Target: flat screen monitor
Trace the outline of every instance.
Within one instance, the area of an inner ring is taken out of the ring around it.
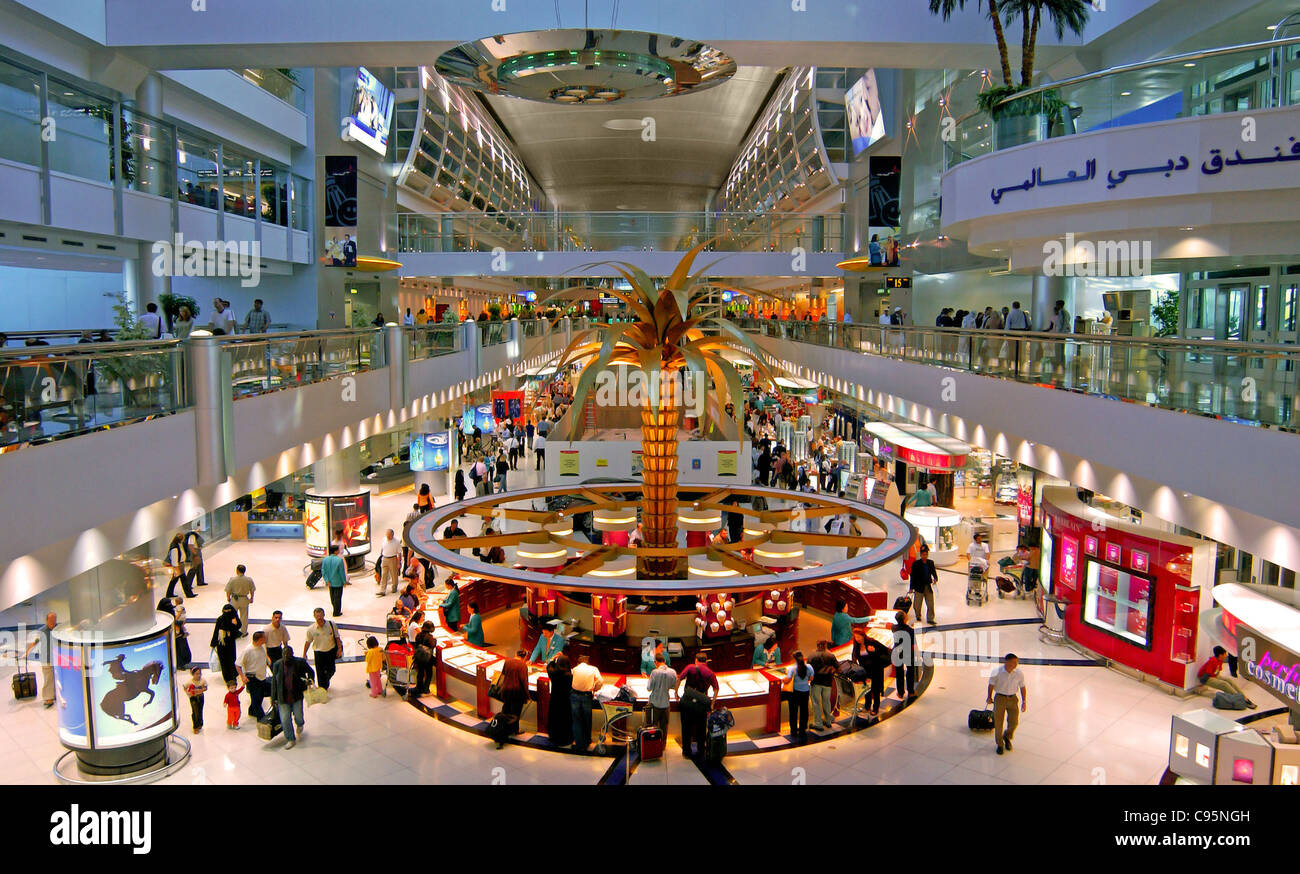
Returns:
[[[852,145],[853,154],[857,155],[886,135],[878,88],[874,70],[868,70],[845,94],[847,124]]]
[[[1054,580],[1053,567],[1054,539],[1049,533],[1045,533],[1041,540],[1039,573],[1040,584],[1045,592],[1052,593]]]
[[[1088,562],[1082,617],[1084,623],[1148,650],[1152,643],[1151,618],[1154,586],[1152,579],[1104,562],[1093,560]]]
[[[364,67],[359,67],[354,89],[350,115],[347,120],[344,138],[364,144],[381,155],[386,155],[394,101],[394,94]]]

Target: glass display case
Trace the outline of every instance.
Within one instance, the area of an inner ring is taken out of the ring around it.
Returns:
[[[917,528],[919,534],[930,547],[930,558],[938,566],[952,565],[957,559],[958,553],[956,530],[962,519],[961,515],[955,509],[929,506],[908,508],[904,513],[905,520]]]
[[[1088,563],[1082,619],[1085,623],[1134,644],[1149,649],[1153,640],[1150,626],[1153,582],[1151,578],[1093,560]]]

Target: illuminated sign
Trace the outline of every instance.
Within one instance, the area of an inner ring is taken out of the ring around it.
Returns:
[[[443,471],[448,469],[450,453],[450,432],[444,431],[431,434],[413,434],[410,441],[410,470],[415,471]]]
[[[885,278],[885,288],[890,289],[911,289],[913,281],[911,277],[904,277],[890,276]]]
[[[1245,676],[1285,700],[1292,709],[1300,707],[1300,657],[1243,624],[1237,623],[1237,649],[1240,666]]]
[[[327,514],[327,501],[323,497],[309,495],[305,497],[303,514],[306,549],[309,556],[316,557],[321,557],[327,554],[329,542],[329,532]]]

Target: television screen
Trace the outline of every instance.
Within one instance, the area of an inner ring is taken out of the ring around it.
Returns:
[[[394,100],[393,94],[364,67],[359,67],[354,92],[350,116],[347,120],[346,139],[360,142],[382,155],[386,154]]]
[[[847,123],[854,156],[858,154],[886,135],[879,94],[874,70],[868,70],[845,94]]]
[[[1150,622],[1152,613],[1151,579],[1098,561],[1089,561],[1087,568],[1087,581],[1082,618],[1085,623],[1136,645],[1149,649],[1152,641]]]

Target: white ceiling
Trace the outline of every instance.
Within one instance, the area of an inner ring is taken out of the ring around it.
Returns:
[[[618,209],[657,211],[703,210],[709,194],[721,185],[748,128],[779,72],[771,68],[742,67],[731,81],[703,92],[611,106],[567,106],[496,96],[486,98],[516,144],[527,168],[562,211],[612,211]],[[629,120],[632,130],[609,130],[602,123],[616,119]],[[653,119],[654,140],[643,137],[642,119]]]

